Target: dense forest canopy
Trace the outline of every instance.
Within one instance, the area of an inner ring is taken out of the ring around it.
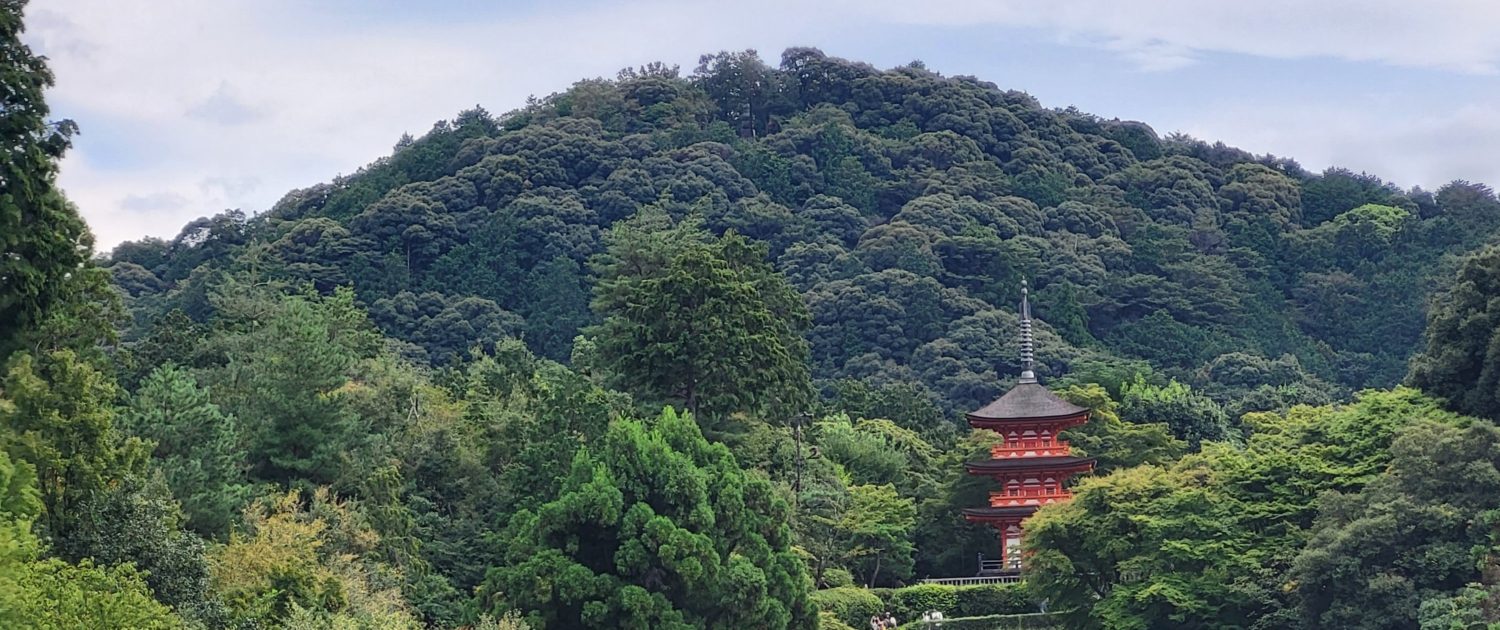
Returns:
[[[1021,277],[1036,286],[1043,375],[1091,374],[1107,365],[1138,361],[1160,381],[1176,379],[1228,406],[1260,389],[1246,412],[1398,383],[1420,341],[1427,294],[1452,270],[1452,258],[1483,243],[1500,220],[1494,195],[1485,186],[1457,181],[1431,194],[1336,168],[1310,174],[1293,161],[1157,132],[1143,124],[1042,107],[1034,98],[968,77],[945,77],[916,64],[884,71],[803,49],[789,49],[775,68],[751,52],[709,55],[690,76],[660,65],[622,71],[615,80],[590,80],[497,118],[477,107],[441,123],[355,174],[289,194],[269,212],[251,217],[235,210],[193,222],[171,241],[151,239],[120,245],[104,259],[135,316],[126,338],[149,337],[153,322],[177,308],[199,323],[214,316],[210,287],[243,270],[323,292],[348,285],[383,333],[404,343],[403,356],[422,364],[447,366],[503,338],[520,337],[539,355],[567,362],[577,334],[603,321],[588,305],[612,228],[644,211],[669,225],[687,219],[714,234],[735,233],[764,247],[766,257],[803,297],[813,377],[826,397],[844,379],[879,386],[910,383],[949,414],[988,402],[1017,370],[1009,341]]]
[[[1487,186],[1456,181],[1432,193],[1337,168],[1311,174],[1293,162],[1041,103],[972,77],[946,77],[915,63],[886,71],[794,47],[772,66],[751,51],[706,55],[690,74],[658,63],[587,81],[497,117],[476,106],[350,175],[288,194],[266,213],[224,212],[189,223],[174,240],[141,239],[89,260],[87,229],[53,183],[74,125],[47,119],[45,63],[19,42],[20,6],[0,10],[5,112],[0,241],[0,624],[7,627],[580,628],[849,628],[886,609],[908,620],[931,609],[993,625],[997,615],[1051,609],[1047,624],[1113,628],[1466,628],[1499,621],[1495,516],[1500,513],[1500,356],[1492,302],[1500,283],[1500,204]],[[1025,279],[1035,290],[1039,374],[1059,396],[1091,410],[1092,420],[1066,437],[1098,465],[1071,502],[1043,508],[1027,526],[1025,585],[959,588],[914,584],[923,577],[973,575],[976,555],[996,552],[995,533],[963,521],[960,509],[985,503],[990,480],[963,474],[963,461],[987,456],[996,437],[963,426],[960,416],[1007,390],[1020,370],[1015,306]]]

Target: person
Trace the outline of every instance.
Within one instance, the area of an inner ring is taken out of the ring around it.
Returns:
[[[887,611],[884,616],[884,627],[893,630],[898,628],[899,624],[891,612]]]
[[[871,630],[883,630],[884,626],[883,619],[879,615],[875,615],[870,618],[870,626]]]

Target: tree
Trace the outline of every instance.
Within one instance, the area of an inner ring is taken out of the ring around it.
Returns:
[[[264,497],[247,507],[243,518],[245,529],[232,535],[226,545],[216,547],[209,560],[215,591],[222,594],[235,623],[256,627],[294,626],[294,619],[310,623],[306,627],[389,628],[393,630],[415,630],[423,626],[412,616],[396,588],[390,585],[392,569],[367,561],[372,546],[379,542],[379,535],[369,530],[352,508],[321,487],[305,499],[296,491]]]
[[[1447,289],[1435,297],[1429,311],[1425,348],[1412,359],[1409,380],[1412,385],[1447,400],[1454,410],[1500,421],[1500,336],[1500,307],[1491,298],[1500,292],[1500,246],[1491,246],[1464,259],[1457,275]]]
[[[1133,423],[1162,423],[1168,426],[1175,436],[1186,441],[1196,449],[1204,440],[1232,440],[1236,437],[1229,425],[1229,420],[1222,407],[1212,400],[1193,391],[1189,386],[1173,381],[1164,386],[1149,384],[1138,374],[1136,380],[1122,385],[1120,412],[1121,419]]]
[[[123,628],[164,629],[181,627],[183,623],[164,606],[154,600],[140,573],[128,565],[117,567],[98,567],[87,559],[74,566],[56,558],[41,558],[42,544],[31,531],[32,522],[45,509],[32,467],[0,452],[0,627],[54,630],[77,628]]]
[[[1030,555],[1025,567],[1028,587],[1039,597],[1045,597],[1077,627],[1132,628],[1179,627],[1183,628],[1246,627],[1265,613],[1268,603],[1253,589],[1244,588],[1243,581],[1256,572],[1252,532],[1237,527],[1235,516],[1242,507],[1218,490],[1211,468],[1200,462],[1167,469],[1147,465],[1080,482],[1071,501],[1043,508],[1026,523],[1024,545]]]
[[[1468,584],[1489,580],[1475,561],[1476,553],[1492,565],[1496,556],[1494,515],[1500,498],[1500,430],[1484,422],[1464,427],[1428,421],[1405,426],[1392,444],[1390,470],[1356,494],[1329,493],[1319,500],[1319,517],[1305,548],[1297,557],[1292,578],[1300,596],[1302,612],[1311,625],[1323,627],[1396,628],[1412,627],[1418,622],[1419,604],[1444,593],[1457,593]]]
[[[226,415],[211,401],[208,390],[199,387],[191,372],[167,363],[151,373],[131,398],[128,410],[121,418],[122,430],[153,443],[153,453],[172,493],[181,502],[190,528],[206,537],[220,537],[227,533],[234,517],[248,498],[250,489],[245,477],[242,437],[235,419]]]
[[[478,594],[483,609],[498,615],[512,609],[524,612],[531,624],[553,628],[651,627],[656,628],[798,628],[815,626],[815,610],[806,597],[808,579],[802,562],[792,551],[788,508],[764,477],[741,471],[726,447],[706,441],[691,417],[666,410],[653,423],[625,420],[614,422],[599,444],[579,450],[559,495],[535,510],[523,510],[512,517],[502,539],[506,562],[490,570]]]
[[[900,580],[910,576],[914,549],[911,538],[916,519],[916,510],[912,499],[900,496],[892,484],[879,485],[862,485],[849,487],[850,499],[849,506],[838,522],[837,529],[846,539],[848,563],[870,588],[880,582],[883,570],[890,573],[884,577]]]
[[[105,490],[90,494],[76,509],[73,526],[57,539],[55,550],[65,558],[80,562],[87,560],[103,566],[129,566],[141,571],[141,576],[157,600],[169,606],[180,616],[209,627],[222,626],[228,621],[225,608],[210,588],[204,541],[182,528],[182,512],[161,480],[149,481],[132,475]]]
[[[1074,385],[1059,391],[1059,396],[1073,403],[1090,409],[1090,421],[1084,425],[1069,430],[1062,435],[1079,454],[1096,458],[1095,473],[1101,475],[1117,470],[1148,464],[1165,466],[1181,457],[1188,450],[1188,444],[1175,438],[1168,425],[1158,422],[1139,423],[1122,421],[1118,412],[1119,407],[1102,386],[1092,383],[1088,385]]]
[[[44,532],[55,537],[70,530],[79,503],[92,494],[101,491],[144,450],[137,441],[122,449],[118,446],[111,405],[117,393],[114,383],[93,366],[79,360],[71,350],[60,350],[38,358],[23,353],[12,356],[0,393],[0,442],[12,458],[34,468],[45,511],[40,524]]]
[[[527,282],[530,289],[524,334],[527,343],[541,356],[560,361],[566,359],[579,329],[588,323],[590,318],[588,292],[583,283],[579,266],[572,258],[559,256],[544,263],[533,270]]]
[[[322,484],[334,480],[342,469],[341,458],[361,437],[356,430],[358,419],[347,407],[340,394],[356,362],[373,356],[380,338],[371,328],[363,312],[354,305],[352,292],[343,288],[330,297],[262,295],[225,296],[220,300],[229,308],[250,307],[244,316],[258,318],[242,323],[247,329],[214,342],[226,346],[227,365],[216,371],[210,384],[226,403],[222,406],[246,425],[250,444],[248,458],[256,478],[286,483],[303,479]]]
[[[805,410],[810,392],[807,343],[800,337],[808,318],[800,296],[764,260],[766,250],[731,232],[718,239],[707,236],[693,222],[684,222],[658,235],[645,235],[652,222],[663,220],[644,213],[640,218],[613,231],[608,254],[597,263],[599,277],[593,308],[603,322],[590,330],[602,359],[623,387],[660,399],[680,401],[688,410],[715,421],[733,412],[745,412],[780,420]]]
[[[0,362],[14,349],[19,333],[37,322],[69,288],[90,255],[92,239],[81,217],[56,186],[57,162],[69,147],[78,127],[70,120],[48,122],[49,110],[43,99],[43,91],[54,83],[43,57],[36,56],[20,39],[25,0],[13,0],[0,5],[0,87],[0,110],[5,111],[5,124],[0,127],[0,199]]]

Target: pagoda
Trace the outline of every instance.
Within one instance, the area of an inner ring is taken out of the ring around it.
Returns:
[[[989,493],[989,506],[963,509],[965,520],[991,525],[999,532],[1000,562],[985,562],[981,557],[981,574],[1019,572],[1021,564],[1020,541],[1023,522],[1042,506],[1069,500],[1072,494],[1063,484],[1074,475],[1093,470],[1094,459],[1073,456],[1067,442],[1058,437],[1061,431],[1088,422],[1089,410],[1062,400],[1039,383],[1033,370],[1034,354],[1028,291],[1023,281],[1020,313],[1022,373],[1016,385],[995,401],[966,415],[970,427],[996,431],[1004,441],[992,447],[989,459],[964,463],[968,474],[990,476],[999,488]]]

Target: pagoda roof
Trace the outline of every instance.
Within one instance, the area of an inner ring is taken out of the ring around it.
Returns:
[[[1035,505],[1024,505],[1020,506],[998,507],[964,508],[962,511],[965,517],[976,519],[1008,519],[1019,518],[1023,519],[1035,513],[1041,506]]]
[[[1058,397],[1049,390],[1032,379],[1025,379],[999,398],[978,410],[965,415],[972,421],[997,421],[1063,418],[1087,413],[1088,409],[1068,402]]]
[[[1000,472],[1022,470],[1043,470],[1052,469],[1061,471],[1074,470],[1081,470],[1091,468],[1096,459],[1071,456],[1043,456],[1041,457],[1004,457],[985,460],[965,462],[966,469],[971,473],[979,473]]]

